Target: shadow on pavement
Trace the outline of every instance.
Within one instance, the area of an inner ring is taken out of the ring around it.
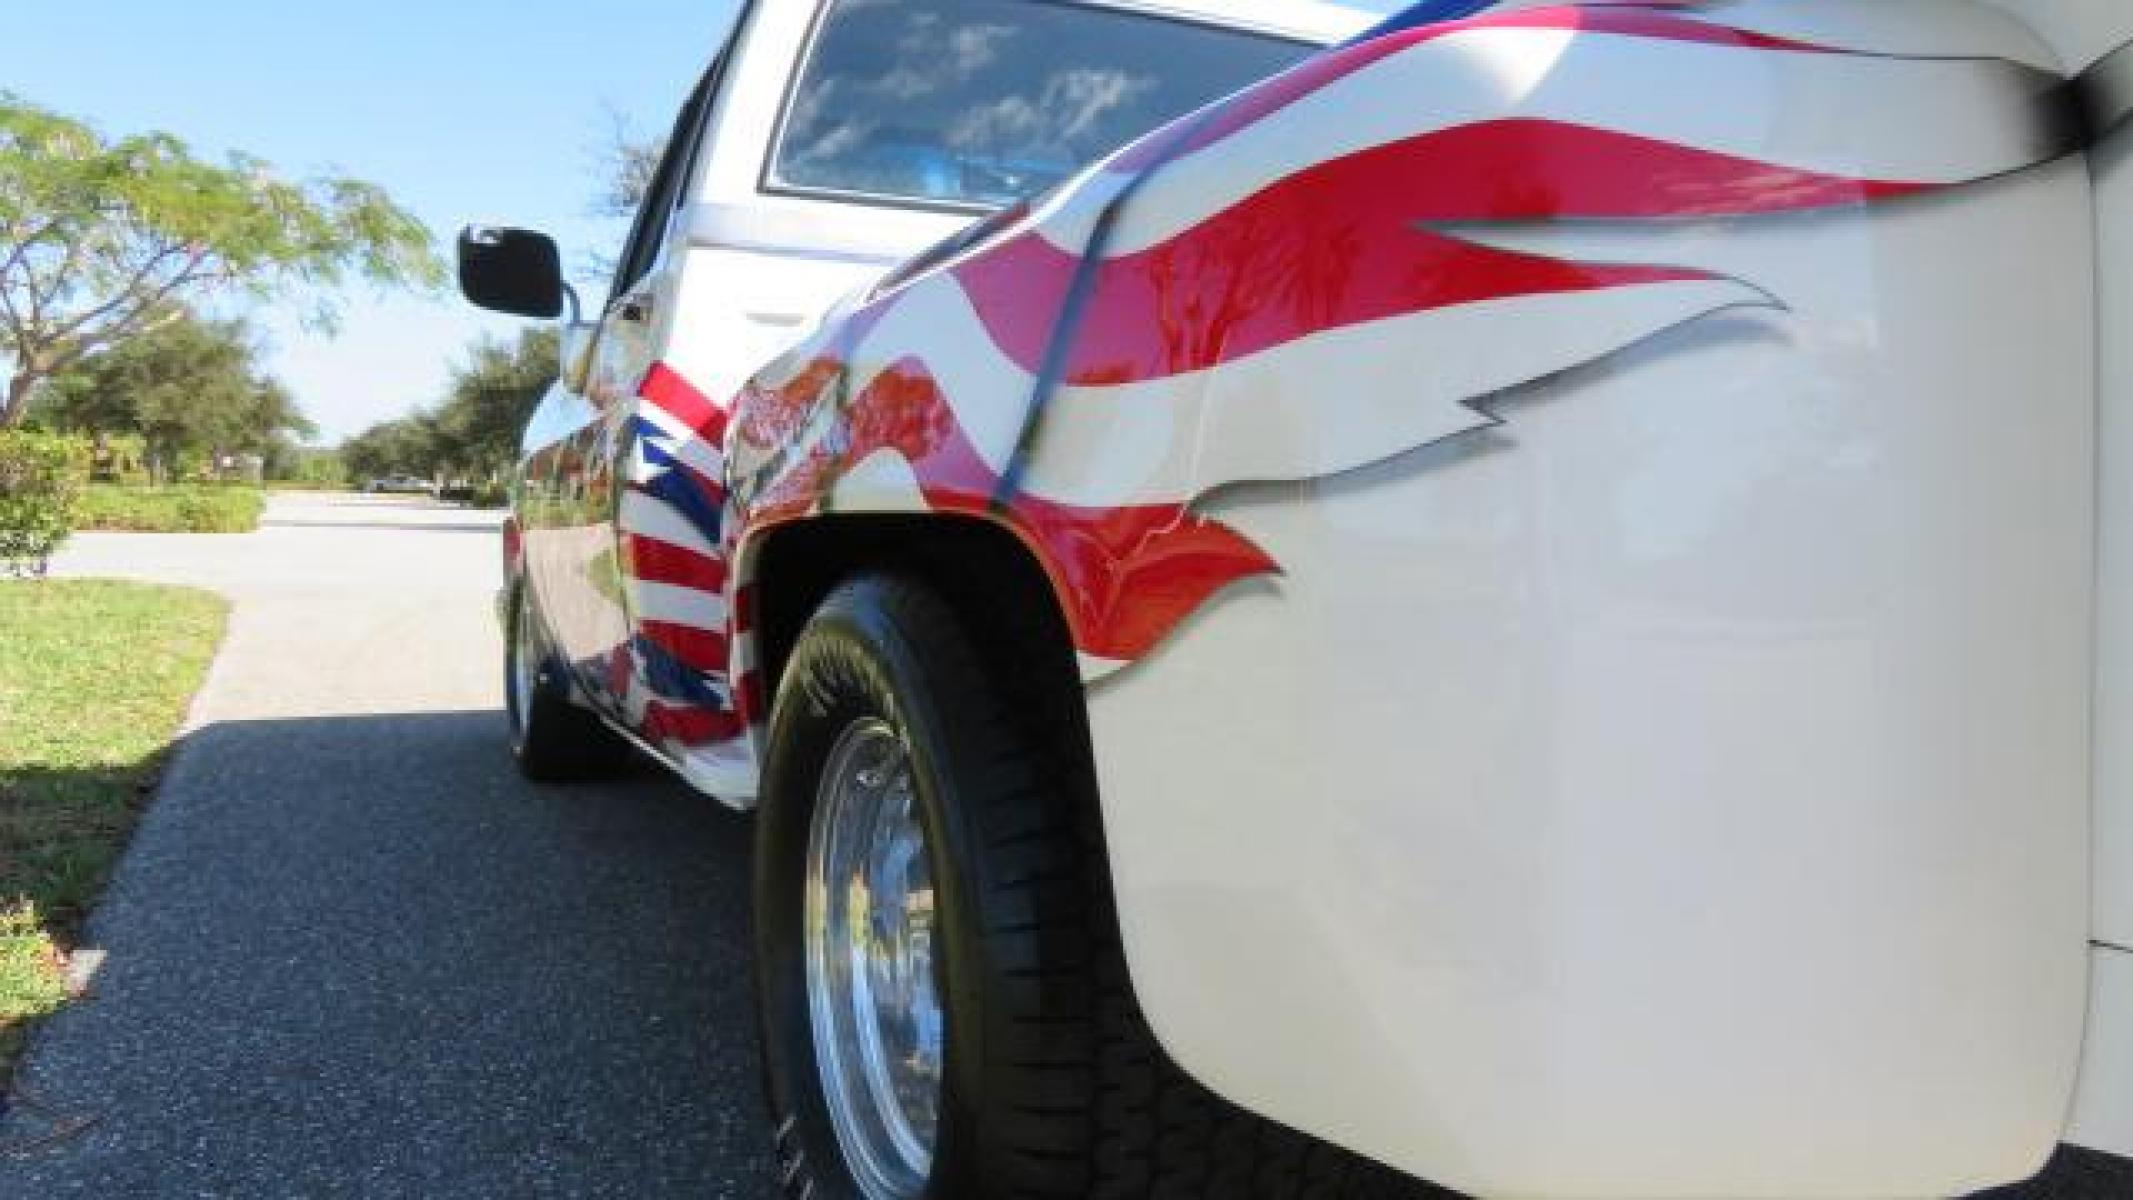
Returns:
[[[272,1195],[388,1192],[432,1196],[771,1194],[756,1076],[747,925],[748,822],[649,770],[613,783],[555,790],[521,782],[510,762],[500,713],[479,711],[216,724],[187,739],[90,929],[90,945],[102,954],[87,998],[40,1030],[0,1141],[19,1147],[81,1117],[94,1123],[33,1153],[0,1155],[0,1193],[27,1195]]]
[[[528,786],[511,767],[500,713],[475,711],[216,724],[188,738],[90,930],[103,956],[88,997],[40,1031],[0,1141],[15,1148],[65,1134],[32,1151],[0,1153],[0,1194],[29,1196],[773,1196],[757,1083],[747,918],[749,823],[647,768],[615,782],[567,789]],[[1990,1200],[2099,1200],[2133,1194],[2117,1163],[2066,1150],[2044,1178]]]
[[[2133,1195],[2133,1162],[2073,1146],[2061,1146],[2043,1172],[2035,1179],[2026,1183],[1980,1193],[1970,1200],[2125,1200]]]

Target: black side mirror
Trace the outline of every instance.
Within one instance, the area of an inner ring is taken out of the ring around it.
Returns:
[[[458,238],[458,270],[461,289],[468,300],[482,308],[531,318],[550,319],[560,316],[564,307],[565,288],[557,245],[551,237],[535,231],[506,227],[468,226]]]

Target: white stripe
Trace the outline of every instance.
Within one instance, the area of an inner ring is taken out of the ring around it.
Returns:
[[[779,353],[748,379],[747,386],[766,391],[780,390],[794,383],[810,364],[825,354],[850,316],[863,306],[856,295],[848,295],[841,298],[822,314],[813,329],[800,339]]]
[[[649,484],[669,470],[667,466],[654,464],[650,459],[645,447],[645,439],[641,439],[632,446],[628,469],[629,482],[644,485]],[[665,439],[660,439],[663,445]]]
[[[751,737],[744,733],[727,741],[699,746],[678,746],[675,751],[687,779],[701,791],[714,796],[731,807],[743,809],[751,808],[760,783]]]
[[[1246,479],[1303,479],[1350,468],[1476,426],[1484,420],[1463,403],[1608,354],[1660,330],[1725,307],[1769,303],[1765,295],[1743,284],[1717,279],[1484,301],[1330,330],[1203,371],[1119,386],[1062,388],[1049,406],[1024,487],[1047,500],[1090,507],[1183,502],[1210,486]],[[1031,378],[996,348],[959,287],[946,277],[907,291],[861,350],[860,362],[882,363],[911,346],[941,347],[922,355],[958,421],[991,471],[1001,472],[1021,433]]]
[[[897,450],[884,447],[874,451],[835,478],[829,501],[831,509],[864,512],[926,512],[929,508],[911,463]]]
[[[1465,403],[1605,356],[1661,331],[1723,308],[1770,305],[1769,297],[1741,283],[1718,280],[1673,282],[1593,291],[1496,299],[1334,329],[1152,388],[1072,389],[1048,413],[1026,486],[1049,499],[1090,506],[1186,501],[1215,486],[1242,481],[1303,480],[1353,469],[1488,423]]]
[[[2025,69],[1998,62],[1915,60],[1767,51],[1561,30],[1478,28],[1417,45],[1344,77],[1159,172],[1123,213],[1107,253],[1120,256],[1166,241],[1278,180],[1318,163],[1430,131],[1507,118],[1540,119],[1595,127],[1808,171],[1851,177],[1935,183],[1965,182],[2030,165],[2049,149],[2048,131],[2032,104],[2035,77]],[[1079,219],[1046,236],[1062,246],[1078,246]]]
[[[712,444],[676,416],[647,402],[640,406],[640,414],[665,435],[659,439],[659,445],[709,479],[724,484],[724,460],[720,448]]]
[[[1722,0],[1672,14],[1683,18],[1863,54],[1910,57],[2006,59],[2057,75],[2064,67],[2034,33],[2008,13],[1979,4],[1952,4],[1942,0],[1755,0]]]
[[[683,515],[658,498],[634,491],[626,491],[622,497],[618,519],[619,528],[624,534],[663,542],[710,557],[717,557],[717,551]]]
[[[725,598],[716,592],[625,576],[624,584],[630,598],[633,617],[639,621],[656,621],[724,634],[729,610]]]
[[[1115,673],[1130,664],[1131,660],[1113,659],[1077,651],[1077,659],[1081,681],[1086,685],[1095,683]]]
[[[1769,304],[1769,297],[1742,283],[1714,279],[1482,301],[1330,330],[1205,370],[1120,386],[1061,388],[1048,408],[1024,485],[1030,493],[1061,503],[1091,507],[1184,502],[1210,486],[1243,480],[1301,480],[1354,467],[1477,426],[1485,420],[1462,403],[1604,356],[1661,330],[1730,306]],[[974,448],[994,474],[1004,470],[1022,431],[1032,380],[993,343],[959,285],[946,276],[923,282],[898,297],[855,358],[876,368],[853,382],[862,391],[890,361],[915,347],[936,347],[920,354]],[[797,443],[796,457],[828,430],[826,422]],[[844,498],[848,507],[865,507],[856,491]]]
[[[631,652],[632,667],[627,690],[619,700],[619,705],[625,718],[625,723],[633,729],[641,728],[647,705],[652,698],[645,686],[635,653]]]
[[[1028,229],[1065,252],[1078,257],[1093,236],[1098,219],[1114,197],[1131,183],[1135,173],[1122,173],[1108,169],[1108,161],[1089,171],[1086,184],[1058,189],[1043,207],[1033,213]],[[1122,148],[1113,158],[1126,153]]]

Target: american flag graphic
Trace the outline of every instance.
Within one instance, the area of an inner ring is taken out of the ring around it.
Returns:
[[[673,371],[655,365],[640,388],[627,485],[619,515],[621,575],[635,636],[609,653],[607,688],[621,702],[625,719],[648,741],[669,750],[737,739],[748,727],[730,673],[733,640],[742,634],[742,606],[734,602],[729,583],[723,440],[725,413]]]
[[[687,344],[646,380],[631,494],[622,508],[631,604],[645,632],[616,655],[639,726],[653,742],[697,745],[736,738],[763,714],[751,682],[728,673],[754,662],[745,581],[728,577],[735,547],[768,529],[830,509],[962,513],[1003,523],[1026,544],[1052,578],[1089,679],[1141,658],[1221,588],[1280,567],[1239,533],[1193,511],[1197,499],[1233,482],[1320,479],[1493,423],[1488,399],[1729,308],[1783,309],[1784,298],[1693,261],[1587,262],[1519,247],[1532,229],[1596,221],[1677,228],[1883,205],[2024,170],[2077,148],[2052,106],[2065,104],[2053,65],[1985,55],[2008,39],[1983,10],[1916,21],[1887,6],[1743,2],[1518,6],[1450,23],[1387,29],[1322,55],[1123,149],[1041,203],[1009,212],[843,308],[721,406],[687,385]],[[1801,97],[1843,121],[1782,119]]]

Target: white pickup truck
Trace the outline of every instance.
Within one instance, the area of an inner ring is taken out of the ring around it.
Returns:
[[[1389,20],[1303,3],[757,0],[686,105],[599,320],[570,326],[564,376],[533,421],[507,543],[508,705],[524,770],[558,780],[642,750],[758,820],[755,913],[765,1071],[784,1188],[794,1197],[1286,1197],[1461,1192],[1538,1197],[1951,1197],[2053,1171],[2044,1184],[2133,1197],[2133,542],[2133,7],[2120,0],[1658,0],[1561,5],[1435,0]],[[566,309],[555,243],[532,231],[477,227],[462,239],[462,284],[477,303],[536,318]]]

